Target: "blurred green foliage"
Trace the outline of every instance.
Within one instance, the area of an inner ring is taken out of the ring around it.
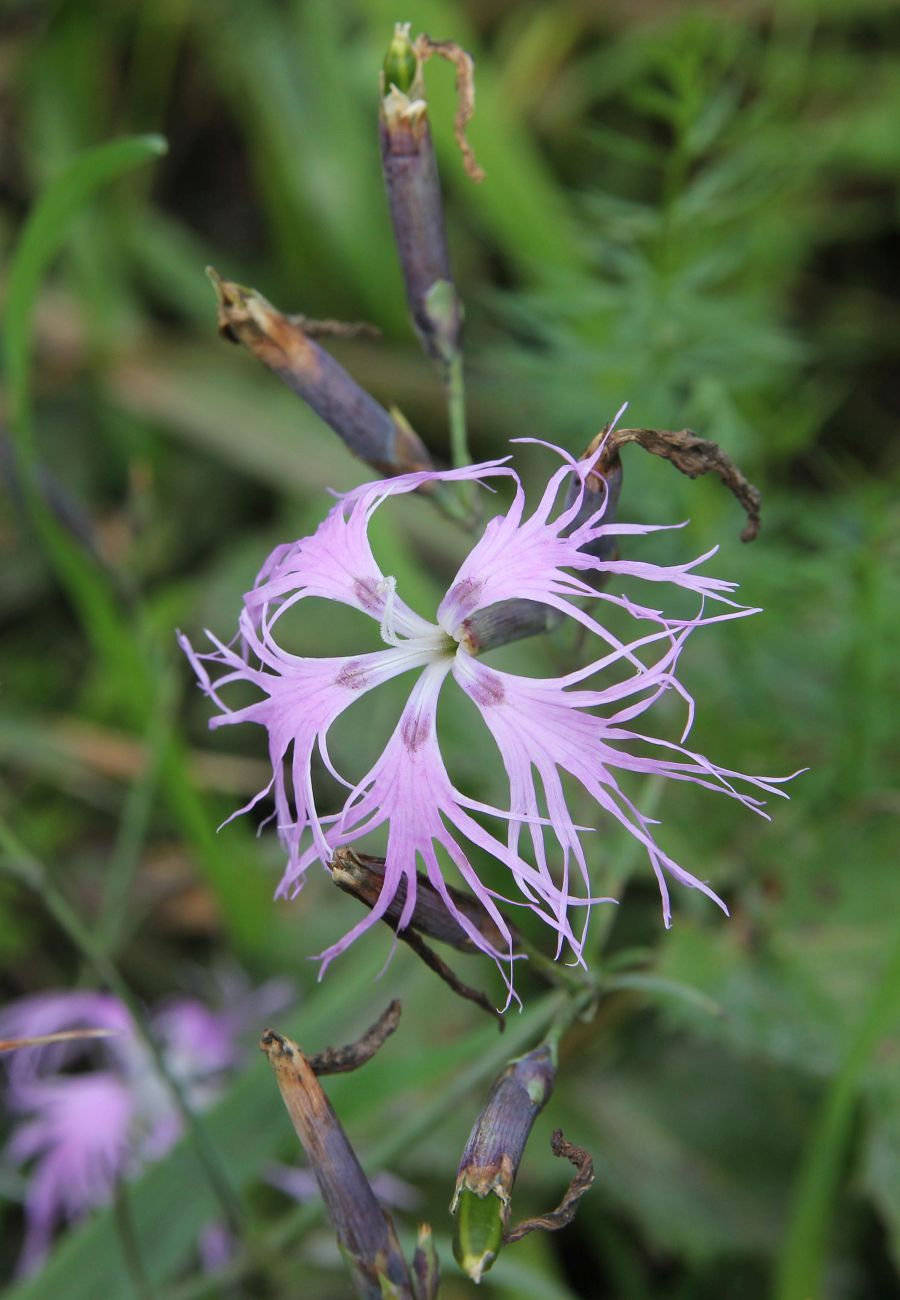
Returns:
[[[523,1215],[549,1207],[564,1183],[546,1140],[556,1124],[595,1153],[599,1178],[572,1229],[511,1248],[484,1283],[485,1295],[672,1300],[900,1296],[900,1117],[896,745],[900,530],[896,368],[900,328],[900,25],[895,5],[877,0],[749,0],[739,5],[424,0],[405,14],[378,0],[158,0],[31,2],[3,6],[0,96],[10,127],[0,145],[0,230],[7,304],[5,416],[22,439],[22,401],[30,405],[35,461],[2,450],[7,493],[0,521],[2,811],[147,1000],[182,990],[196,968],[235,954],[255,977],[290,971],[301,999],[293,1031],[312,1049],[353,1036],[402,988],[404,1024],[378,1059],[329,1089],[369,1169],[384,1164],[417,1187],[440,1240],[459,1150],[494,1072],[547,1021],[539,985],[523,978],[526,1010],[502,1040],[401,951],[377,986],[389,936],[372,934],[316,987],[308,958],[358,918],[352,903],[315,877],[294,904],[268,902],[281,865],[275,835],[220,821],[263,782],[261,734],[205,734],[206,710],[175,651],[173,627],[230,634],[240,598],[270,546],[314,527],[336,488],[366,477],[322,425],[244,355],[218,341],[204,264],[258,288],[285,310],[375,321],[385,338],[334,347],[381,402],[396,401],[440,456],[448,446],[440,387],[412,341],[381,188],[375,128],[377,72],[394,19],[462,43],[477,56],[478,109],[470,134],[489,179],[472,187],[452,147],[452,72],[428,68],[458,282],[466,302],[471,424],[477,457],[502,453],[510,436],[544,436],[579,451],[626,398],[633,424],[692,428],[721,442],[764,491],[763,535],[742,549],[736,507],[721,489],[627,452],[622,517],[653,522],[690,518],[687,530],[636,544],[667,560],[721,545],[715,564],[764,615],[696,638],[686,671],[699,703],[697,747],[742,770],[781,773],[809,765],[768,825],[701,791],[667,790],[658,809],[667,848],[729,898],[730,921],[697,897],[677,896],[674,930],[663,933],[653,877],[635,871],[616,917],[597,919],[597,962],[639,944],[656,979],[615,993],[568,1039],[559,1090],[536,1128],[515,1197]],[[239,1080],[210,1121],[272,1267],[266,1284],[250,1269],[232,1292],[191,1272],[194,1229],[214,1210],[185,1146],[134,1187],[133,1207],[154,1296],[346,1294],[340,1260],[312,1205],[298,1209],[258,1184],[265,1164],[294,1145],[262,1063]],[[129,133],[163,133],[169,154],[105,186],[76,217],[37,299],[31,367],[9,276],[24,215],[81,150]],[[411,604],[429,613],[465,544],[422,503],[406,502],[379,526],[380,553]],[[7,995],[70,984],[86,975],[36,900],[2,884],[0,934]],[[41,1277],[10,1292],[17,1297],[126,1295],[131,1284],[111,1214],[66,1235]],[[472,749],[466,711],[441,718],[450,765],[488,800],[501,790],[493,754]],[[335,731],[334,759],[361,771],[394,706],[389,693],[364,735],[351,723]],[[562,663],[571,645],[551,641],[506,652],[526,673]],[[610,832],[596,848],[596,881],[625,876],[629,848]],[[4,1267],[14,1260],[20,1188],[5,1186]],[[335,648],[342,625],[303,627],[308,652]],[[470,1295],[443,1241],[447,1300]],[[526,458],[534,481],[547,467],[536,451]]]

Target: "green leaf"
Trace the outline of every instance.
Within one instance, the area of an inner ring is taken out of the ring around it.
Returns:
[[[68,538],[46,506],[39,485],[30,391],[30,372],[33,347],[32,324],[38,293],[45,273],[69,235],[72,222],[96,190],[132,168],[163,155],[167,146],[160,136],[141,136],[110,142],[81,153],[47,187],[27,219],[10,265],[3,329],[4,366],[9,395],[9,419],[22,473],[26,497],[41,538],[87,629],[92,630],[107,653],[133,658],[129,638],[123,634],[120,617],[94,564]]]
[[[776,1300],[789,1300],[822,1294],[822,1277],[827,1259],[830,1226],[839,1180],[842,1173],[864,1072],[879,1042],[900,1013],[900,935],[860,1019],[844,1059],[827,1092],[797,1179],[792,1209],[779,1262],[775,1292]]]
[[[722,1254],[769,1253],[782,1237],[787,1190],[811,1090],[789,1071],[735,1058],[721,1049],[662,1032],[657,1021],[648,1037],[609,1067],[608,1059],[581,1059],[576,1079],[569,1078],[567,1104],[577,1106],[577,1114],[560,1113],[561,1095],[556,1098],[558,1121],[566,1132],[575,1132],[596,1158],[600,1174],[595,1192],[638,1221],[650,1240],[698,1263]],[[595,1202],[590,1213],[602,1217],[610,1212]]]

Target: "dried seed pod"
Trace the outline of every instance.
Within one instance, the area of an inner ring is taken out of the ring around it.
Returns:
[[[416,874],[416,899],[410,926],[427,937],[449,945],[461,952],[472,953],[480,951],[449,911],[442,897],[423,873]],[[355,852],[348,847],[335,850],[330,866],[333,882],[370,908],[378,901],[384,881],[385,859]],[[492,946],[501,951],[508,947],[508,942],[474,896],[452,886],[447,886],[448,893],[457,907]],[[402,880],[385,913],[385,920],[392,925],[399,921],[405,904],[407,885]]]
[[[391,1218],[379,1203],[350,1143],[307,1058],[296,1043],[270,1029],[264,1032],[260,1045],[274,1071],[286,1107],[314,1173],[328,1213],[350,1271],[357,1294],[364,1300],[414,1300],[415,1295],[409,1270],[399,1246]]]
[[[256,291],[221,279],[212,268],[207,268],[219,300],[219,331],[230,340],[242,344],[306,403],[339,435],[352,453],[386,476],[432,468],[431,458],[423,443],[399,412],[389,412],[370,396],[330,354],[318,345],[303,326],[303,318],[285,316]]]

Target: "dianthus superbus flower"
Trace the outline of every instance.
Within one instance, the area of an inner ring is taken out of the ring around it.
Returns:
[[[22,1038],[86,1027],[111,1031],[107,1038],[22,1048],[9,1056],[6,1107],[12,1122],[10,1140],[3,1153],[3,1163],[28,1169],[24,1206],[26,1230],[18,1271],[29,1275],[39,1267],[49,1250],[55,1231],[62,1221],[76,1221],[112,1200],[119,1182],[138,1173],[146,1164],[162,1157],[181,1136],[182,1124],[169,1090],[159,1077],[123,1003],[109,994],[86,990],[39,993],[19,999],[0,1009],[0,1036]],[[228,1011],[215,1012],[193,998],[176,998],[156,1008],[149,1016],[150,1029],[159,1043],[171,1075],[179,1081],[194,1108],[202,1109],[218,1097],[224,1081],[241,1060],[240,1036],[250,1023],[287,1001],[287,986],[275,980],[253,993],[236,980],[230,980]],[[214,1224],[198,1243],[203,1257],[209,1258]]]
[[[323,966],[384,914],[402,883],[406,885],[400,928],[409,923],[415,903],[417,861],[455,919],[476,945],[499,961],[512,957],[512,938],[497,904],[503,897],[478,879],[473,850],[502,862],[510,877],[510,901],[528,907],[557,934],[557,953],[566,948],[580,961],[587,917],[595,898],[587,860],[584,826],[577,825],[566,803],[563,776],[574,778],[597,804],[596,830],[617,821],[640,842],[659,883],[666,926],[671,922],[668,879],[702,891],[725,909],[707,884],[674,861],[654,839],[649,822],[619,784],[619,772],[655,774],[721,791],[760,812],[760,800],[734,786],[737,780],[771,793],[781,793],[771,778],[741,777],[680,744],[644,734],[638,721],[673,688],[687,701],[689,725],[694,705],[676,677],[677,660],[688,635],[702,624],[751,613],[728,598],[735,585],[697,571],[708,556],[669,568],[641,560],[596,558],[601,539],[657,531],[646,525],[604,523],[604,505],[582,518],[585,483],[594,459],[578,461],[554,448],[562,460],[530,515],[519,476],[505,460],[445,471],[413,473],[362,486],[342,496],[312,536],[275,548],[243,602],[237,646],[209,635],[214,649],[201,654],[180,638],[203,688],[219,709],[210,726],[254,722],[267,729],[273,776],[247,808],[273,793],[279,833],[289,857],[278,895],[296,894],[312,862],[328,863],[334,850],[385,826],[386,841],[383,891],[371,912],[337,943],[322,952]],[[367,533],[372,516],[387,500],[435,481],[512,484],[513,505],[490,521],[451,582],[432,623],[412,611],[374,558]],[[603,652],[575,671],[557,678],[531,678],[498,670],[472,655],[466,630],[480,613],[504,601],[523,598],[548,605],[600,640]],[[445,766],[435,723],[439,696],[449,678],[474,702],[508,776],[509,802],[488,806],[461,793]],[[355,784],[336,770],[328,751],[328,733],[335,720],[381,684],[404,673],[413,674],[409,697],[383,753]],[[281,616],[310,596],[358,609],[378,624],[384,650],[317,659],[289,653],[279,641]],[[600,574],[680,587],[726,607],[723,613],[676,620],[591,583]],[[445,883],[437,848],[444,850],[503,938],[504,951],[459,909]],[[342,808],[323,814],[313,788],[312,765],[315,754],[348,790]],[[614,635],[597,615],[604,602],[617,604],[634,619],[635,637],[626,642]],[[226,701],[229,686],[250,683],[258,700],[233,710]]]

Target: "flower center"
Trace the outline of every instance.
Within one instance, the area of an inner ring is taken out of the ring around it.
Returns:
[[[435,662],[455,654],[458,648],[457,643],[453,637],[437,625],[430,623],[409,611],[396,594],[396,578],[389,574],[378,583],[376,593],[382,606],[382,611],[379,629],[382,640],[391,647],[415,650],[426,654],[429,660]]]

